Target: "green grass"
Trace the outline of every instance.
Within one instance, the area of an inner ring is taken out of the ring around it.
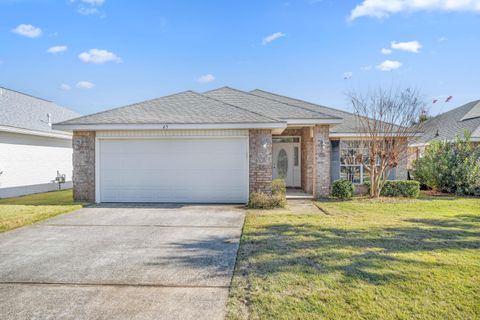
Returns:
[[[64,213],[78,209],[82,207],[82,203],[75,203],[72,198],[72,190],[64,190],[62,191],[50,192],[6,199],[0,199],[0,232],[4,232],[16,228],[55,216]]]
[[[480,199],[447,197],[437,198],[424,197],[416,200],[392,199],[358,199],[342,202],[317,202],[322,211],[301,213],[297,209],[268,211],[250,210],[247,215],[228,304],[227,319],[480,319]]]

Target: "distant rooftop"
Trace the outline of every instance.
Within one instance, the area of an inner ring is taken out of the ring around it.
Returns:
[[[46,132],[57,132],[50,127],[49,123],[60,122],[81,116],[80,114],[58,105],[53,102],[26,94],[2,87],[0,87],[0,126],[5,126],[14,128],[23,129]]]
[[[469,131],[472,135],[472,140],[480,140],[480,100],[477,100],[436,116],[426,121],[420,125],[423,133],[421,137],[414,142],[416,144],[424,144],[436,140],[453,140],[457,135],[463,137],[465,131]]]

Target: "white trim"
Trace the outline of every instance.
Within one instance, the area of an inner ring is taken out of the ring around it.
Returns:
[[[240,136],[249,137],[249,129],[217,129],[215,130],[122,130],[100,131],[96,131],[96,137],[106,138],[109,137],[114,137],[118,138],[125,137],[150,137],[154,138],[163,137],[170,137],[174,138],[183,137],[190,137],[203,136],[214,137],[219,136],[223,137],[228,136]]]
[[[334,138],[369,138],[372,136],[371,135],[367,133],[363,133],[357,132],[355,133],[331,133],[330,132],[329,137]],[[401,134],[403,135],[397,135],[393,133],[377,133],[378,137],[393,137],[397,136],[401,138],[408,138],[417,137],[422,135],[422,133],[417,133],[409,135]]]
[[[82,130],[92,131],[105,130],[176,130],[199,129],[264,129],[287,128],[287,122],[277,122],[275,123],[212,123],[190,124],[171,124],[167,123],[163,124],[54,124],[53,126],[55,129],[67,131]]]
[[[282,119],[287,121],[288,125],[306,125],[325,124],[338,124],[343,123],[343,119]]]
[[[95,140],[95,202],[97,203],[101,203],[101,196],[100,189],[101,191],[100,182],[100,139],[96,137]]]
[[[73,137],[71,133],[63,132],[48,132],[33,130],[14,127],[0,125],[0,131],[14,133],[24,134],[28,135],[41,136],[47,137],[58,138],[62,139],[69,140]]]

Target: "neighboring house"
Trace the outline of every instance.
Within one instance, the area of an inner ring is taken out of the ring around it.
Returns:
[[[462,106],[444,113],[436,116],[420,124],[419,130],[422,132],[418,139],[412,141],[409,145],[409,167],[413,161],[421,157],[426,147],[433,141],[453,141],[457,136],[463,138],[466,131],[470,132],[472,141],[480,143],[480,100],[473,101]]]
[[[358,151],[356,141],[360,134],[353,114],[259,90],[245,92],[225,87],[200,94],[192,91],[188,91],[54,124],[55,129],[73,131],[74,199],[95,202],[196,202],[243,203],[247,201],[250,192],[271,192],[271,180],[277,178],[284,178],[288,187],[297,187],[316,197],[329,195],[331,181],[343,177],[361,185],[365,175],[361,165],[349,160],[355,159]],[[406,179],[406,161],[401,163],[391,178]]]
[[[59,106],[52,102],[0,87],[0,198],[10,197],[54,190],[58,188],[58,184],[52,183],[58,173],[66,175],[66,182],[63,187],[71,187],[72,163],[71,133],[51,129],[52,123],[66,120],[80,116],[79,114]]]

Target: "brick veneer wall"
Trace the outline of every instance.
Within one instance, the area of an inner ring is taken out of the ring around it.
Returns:
[[[325,125],[318,125],[314,127],[313,143],[314,145],[315,162],[315,173],[314,196],[318,198],[328,196],[330,193],[331,176],[330,178],[331,144],[329,138],[329,126]]]
[[[397,143],[401,143],[402,144],[401,151],[402,155],[400,155],[399,163],[398,164],[396,168],[396,180],[407,180],[408,178],[408,166],[409,160],[408,147],[408,143],[407,139],[401,139],[404,141],[397,141]]]
[[[250,192],[262,192],[270,194],[271,193],[272,173],[272,135],[271,130],[256,129],[254,130],[249,130],[249,188]]]
[[[74,131],[72,140],[73,152],[73,196],[75,201],[84,201],[94,203],[95,201],[95,132],[89,131]]]
[[[302,155],[301,163],[302,167],[302,189],[307,193],[313,194],[314,185],[315,165],[315,158],[313,138],[310,133],[311,128],[307,127],[302,130],[301,156]]]

